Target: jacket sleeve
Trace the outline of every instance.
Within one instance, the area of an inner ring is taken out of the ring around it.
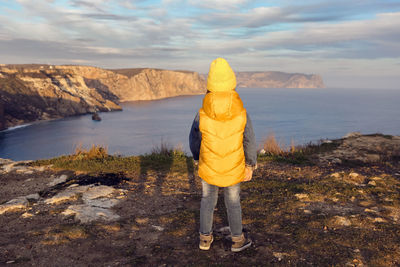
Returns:
[[[256,166],[257,160],[257,152],[255,136],[253,127],[252,122],[249,115],[247,113],[247,121],[244,132],[243,140],[243,144],[245,156],[245,161],[246,165],[255,166]]]
[[[194,161],[195,160],[199,160],[200,148],[202,136],[200,131],[199,128],[199,114],[197,113],[193,121],[189,137],[189,141],[190,149],[192,153]]]

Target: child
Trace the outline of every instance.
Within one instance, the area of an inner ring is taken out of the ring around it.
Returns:
[[[253,171],[256,167],[256,149],[254,132],[251,121],[236,90],[236,76],[226,60],[222,58],[217,58],[210,65],[207,82],[207,92],[203,100],[203,104],[193,122],[189,138],[190,147],[194,160],[199,163],[198,173],[202,180],[202,196],[200,214],[200,238],[199,249],[208,251],[213,241],[212,229],[214,211],[218,198],[218,188],[223,186],[225,205],[227,212],[232,241],[231,251],[238,252],[250,246],[252,242],[242,231],[242,219],[240,201],[240,182],[251,180]]]

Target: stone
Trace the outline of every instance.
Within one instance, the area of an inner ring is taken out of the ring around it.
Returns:
[[[365,160],[369,162],[379,162],[381,158],[380,155],[376,154],[365,154]]]
[[[277,258],[278,261],[280,261],[285,257],[283,256],[287,256],[290,254],[279,252],[273,252],[273,256],[276,258]]]
[[[344,139],[356,137],[360,137],[362,134],[359,132],[350,132],[343,136]]]
[[[41,172],[45,171],[46,167],[44,166],[35,166],[37,167],[33,167],[36,171]]]
[[[364,208],[364,212],[375,213],[377,213],[377,211],[373,209],[366,208],[365,210]]]
[[[385,196],[384,201],[390,202],[392,202],[395,201],[391,198],[386,197]]]
[[[85,204],[96,207],[106,208],[110,208],[114,206],[120,202],[118,199],[108,198],[97,198],[95,199],[86,199],[84,200]]]
[[[18,173],[22,174],[26,174],[29,175],[34,173],[33,170],[30,169],[30,168],[19,166],[15,167],[14,168],[13,170],[14,170]]]
[[[305,214],[312,214],[312,211],[307,209],[305,209],[303,210]]]
[[[342,160],[338,158],[334,158],[330,161],[334,164],[341,164],[342,162]]]
[[[28,201],[31,200],[37,200],[35,201],[39,200],[40,196],[38,193],[33,193],[35,194],[32,194],[24,196],[24,199],[25,197]]]
[[[380,217],[377,217],[373,219],[373,222],[384,223],[388,222],[384,219]]]
[[[62,192],[61,192],[49,199],[45,199],[47,200],[43,201],[47,204],[59,204],[59,203],[73,200],[77,200],[78,196],[77,197],[78,193],[77,192],[69,191],[64,191]]]
[[[298,193],[294,195],[301,201],[307,200],[309,199],[309,195],[307,194],[302,193]]]
[[[108,209],[104,208],[91,206],[86,204],[83,204],[79,205],[73,205],[69,206],[66,210],[61,213],[66,216],[73,215],[75,215],[75,220],[77,220],[81,222],[82,223],[89,223],[93,221],[97,221],[99,220],[108,222],[117,220],[121,217],[112,211]]]
[[[158,231],[164,231],[164,228],[160,226],[154,225],[151,226]]]
[[[18,162],[11,162],[13,163],[6,164],[2,166],[3,171],[7,173],[12,171],[14,169],[14,165]]]
[[[341,216],[334,216],[333,219],[333,223],[338,226],[351,226],[351,222],[348,218]]]
[[[22,214],[21,217],[24,218],[30,218],[34,216],[32,213],[26,212]]]
[[[136,223],[141,224],[147,224],[149,222],[149,218],[137,218],[135,219]]]
[[[6,212],[11,212],[20,210],[26,208],[28,204],[28,200],[24,197],[20,197],[13,199],[0,206],[0,215],[5,213]]]
[[[365,177],[355,172],[350,172],[347,177],[345,175],[344,180],[344,181],[352,184],[359,185],[365,182]]]
[[[87,185],[85,186],[80,186],[69,188],[57,194],[51,198],[45,200],[44,202],[47,204],[56,204],[67,201],[76,200],[78,199],[78,195],[83,193],[88,190],[91,186]]]
[[[112,194],[117,190],[110,186],[101,185],[99,186],[95,186],[90,188],[85,192],[83,193],[82,197],[84,200],[89,199],[95,199],[97,198],[110,196]]]
[[[364,207],[373,206],[371,205],[375,204],[375,202],[368,200],[362,200],[364,201],[360,201],[359,204],[359,205]]]
[[[332,197],[331,200],[334,202],[338,202],[339,200],[340,199],[336,197]]]
[[[376,186],[377,185],[375,181],[373,180],[371,181],[370,182],[369,180],[368,185],[372,186]]]
[[[330,174],[330,176],[337,179],[341,177],[342,176],[341,173],[335,172],[337,173],[334,173]]]
[[[47,184],[49,186],[54,186],[65,182],[68,178],[68,176],[64,174],[59,177],[55,179]]]

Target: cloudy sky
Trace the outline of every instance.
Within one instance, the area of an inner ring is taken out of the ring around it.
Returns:
[[[171,69],[184,69],[207,73],[210,62],[217,57],[226,57],[235,71],[246,71],[269,70],[321,74],[328,87],[381,88],[400,88],[400,0],[315,0],[291,1],[287,0],[273,1],[231,0],[167,0],[155,1],[133,0],[0,0],[0,63],[35,63],[92,65],[107,68],[148,67]]]

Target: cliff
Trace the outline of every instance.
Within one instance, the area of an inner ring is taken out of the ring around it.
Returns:
[[[325,88],[325,86],[321,76],[313,74],[311,75],[296,73],[288,73],[280,72],[269,71],[265,72],[236,72],[238,87],[265,88]]]
[[[122,110],[118,103],[123,101],[150,100],[181,95],[201,94],[205,92],[205,82],[198,74],[193,72],[146,69],[132,69],[110,70],[87,66],[59,66],[30,64],[32,65],[0,65],[0,99],[4,104],[4,117],[0,117],[0,129],[33,121],[57,118],[88,113],[96,111],[107,111]]]

